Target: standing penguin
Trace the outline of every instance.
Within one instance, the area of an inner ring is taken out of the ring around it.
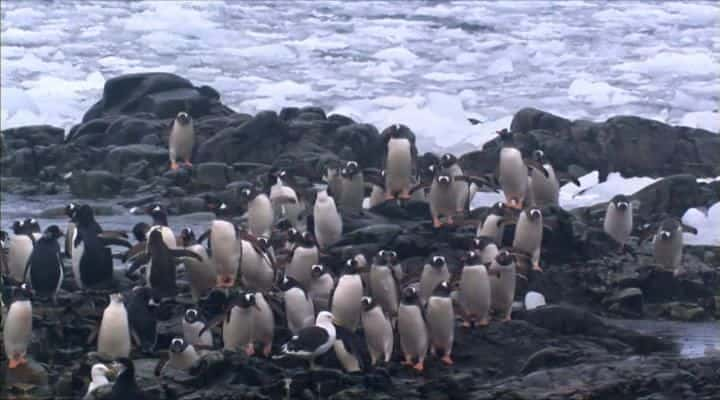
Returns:
[[[511,317],[512,304],[514,300],[516,281],[516,270],[514,257],[506,250],[502,250],[497,256],[488,269],[488,273],[490,277],[491,307],[498,315],[499,318],[504,321],[509,321]]]
[[[410,199],[410,192],[417,156],[417,150],[415,146],[415,136],[407,126],[399,124],[395,124],[385,129],[381,135],[385,144],[385,155],[383,168],[385,172],[385,195],[386,199],[399,198],[405,200]]]
[[[435,355],[437,350],[441,351],[443,355],[441,361],[447,365],[453,365],[451,355],[454,338],[455,316],[452,303],[450,286],[447,281],[443,281],[434,289],[432,294],[428,300],[426,311],[427,324],[430,342],[430,350],[431,354]]]
[[[27,264],[25,275],[35,293],[44,297],[55,296],[59,290],[63,280],[64,273],[61,252],[58,240],[63,234],[57,225],[51,225],[45,231],[40,239],[36,242]]]
[[[240,270],[241,282],[246,289],[261,291],[269,291],[272,287],[275,281],[275,271],[272,259],[265,251],[272,249],[269,245],[265,237],[257,238],[245,234],[241,241],[241,259]]]
[[[146,213],[152,217],[153,223],[146,235],[149,235],[152,231],[157,230],[161,232],[163,240],[168,248],[173,249],[178,247],[178,241],[174,233],[168,223],[168,212],[166,207],[160,204],[154,204],[146,208]]]
[[[134,286],[131,291],[124,292],[123,298],[128,318],[128,323],[131,333],[131,337],[144,353],[150,353],[154,350],[157,343],[158,329],[158,323],[154,308],[151,304],[153,293],[152,288],[141,286]]]
[[[288,179],[286,170],[271,170],[269,174],[270,193],[269,198],[273,207],[273,213],[276,221],[281,218],[285,218],[291,225],[297,229],[305,229],[304,222],[302,216],[305,209],[305,203],[298,195],[294,188],[284,182]]]
[[[314,225],[314,233],[318,244],[321,249],[325,249],[337,243],[342,238],[342,219],[338,211],[333,198],[327,194],[327,191],[323,190],[318,193],[315,202],[313,211]]]
[[[477,188],[474,184],[468,185],[466,182],[458,180],[453,180],[452,186],[453,196],[456,200],[456,206],[455,213],[461,214],[468,210],[469,204]],[[453,178],[456,177],[463,176],[463,171],[458,162],[457,157],[449,153],[441,155],[439,162],[442,173]]]
[[[120,357],[116,362],[121,365],[121,370],[113,386],[109,400],[124,400],[128,399],[139,400],[146,400],[147,398],[137,384],[135,377],[135,369],[132,360],[126,357]]]
[[[98,352],[113,359],[129,357],[131,346],[131,341],[129,324],[127,311],[123,302],[123,296],[118,293],[110,294],[110,302],[103,313],[98,336]]]
[[[444,174],[439,174],[433,180],[428,197],[430,205],[430,209],[433,221],[433,225],[436,229],[444,225],[439,218],[445,217],[448,224],[453,225],[453,218],[456,214],[458,200],[456,196],[456,191],[454,187],[456,183],[452,177]]]
[[[378,361],[388,363],[392,355],[394,343],[394,335],[392,325],[390,321],[378,303],[376,303],[372,297],[362,297],[362,309],[361,320],[364,333],[371,360],[372,366],[376,365]]]
[[[235,285],[240,261],[241,253],[240,243],[238,239],[238,230],[234,223],[230,221],[229,209],[225,203],[220,203],[218,206],[211,205],[216,217],[212,222],[209,231],[201,235],[200,242],[204,237],[209,236],[209,243],[212,250],[211,258],[215,266],[217,274],[217,287],[231,287]]]
[[[500,150],[498,172],[498,180],[506,198],[507,205],[512,208],[521,209],[523,206],[524,200],[528,187],[528,172],[527,167],[523,160],[522,154],[519,149],[515,147],[514,142],[513,135],[505,129],[498,132],[502,146]]]
[[[268,237],[271,235],[274,218],[273,207],[268,195],[259,189],[253,186],[240,188],[239,199],[241,203],[247,210],[248,231],[255,236],[264,236]]]
[[[214,266],[211,262],[206,249],[196,241],[195,234],[190,227],[184,227],[180,234],[180,243],[183,248],[200,256],[201,262],[192,257],[184,258],[183,260],[187,274],[191,293],[193,300],[197,302],[202,295],[215,287],[217,273]]]
[[[202,321],[198,309],[186,309],[182,323],[183,337],[186,342],[196,347],[211,348],[213,347],[213,340],[211,332],[208,330],[203,331],[206,324]],[[201,331],[204,333],[200,334]]]
[[[311,266],[311,280],[308,293],[313,302],[314,308],[316,312],[327,311],[330,309],[330,300],[332,292],[335,287],[335,279],[327,270],[323,265],[318,264]]]
[[[13,234],[10,239],[7,261],[8,261],[8,277],[20,284],[25,278],[26,265],[32,253],[35,240],[27,225],[22,221],[17,220],[13,222],[12,228]]]
[[[76,228],[75,224],[72,220],[76,209],[77,209],[77,204],[70,202],[65,208],[65,214],[69,219],[66,229],[65,238],[64,248],[63,249],[64,253],[63,255],[68,258],[72,258],[72,252],[73,242],[75,238],[76,234]]]
[[[378,304],[384,313],[393,319],[397,316],[397,312],[399,304],[399,279],[395,274],[392,268],[392,264],[393,260],[392,255],[395,253],[387,250],[380,250],[373,260],[370,271],[369,278],[369,287],[373,302]]]
[[[613,197],[608,204],[603,225],[604,231],[618,243],[621,251],[624,250],[633,228],[633,212],[631,204],[627,196],[620,194]]]
[[[163,239],[162,233],[158,230],[151,230],[148,240],[147,251],[137,255],[127,273],[131,273],[142,265],[149,263],[147,269],[147,283],[160,298],[173,297],[177,294],[176,271],[176,267],[185,258],[193,258],[198,261],[202,261],[201,257],[193,252],[182,248],[168,248]]]
[[[335,319],[335,323],[344,327],[353,332],[357,329],[360,321],[361,307],[361,302],[364,292],[362,279],[353,263],[351,258],[346,265],[346,271],[338,280],[337,286],[332,294],[331,305],[331,311]]]
[[[539,262],[543,232],[543,219],[541,210],[537,208],[524,209],[520,214],[515,229],[515,234],[512,247],[530,256],[532,263],[532,269],[538,271],[543,271],[540,267]]]
[[[463,326],[470,327],[474,324],[481,326],[487,326],[491,299],[491,292],[489,276],[485,265],[483,265],[481,255],[476,252],[471,250],[467,254],[464,260],[460,281],[458,298],[463,318]]]
[[[295,247],[291,250],[290,262],[285,271],[286,276],[293,278],[299,282],[304,289],[309,289],[312,278],[312,266],[319,263],[319,251],[315,243],[313,236],[307,231],[295,240],[297,240]]]
[[[450,280],[450,275],[445,257],[443,256],[433,256],[428,264],[425,265],[421,274],[420,283],[420,292],[419,294],[422,305],[426,304],[428,299],[433,292],[436,286],[442,282]]]
[[[478,228],[476,234],[479,237],[484,237],[492,239],[496,244],[502,244],[505,223],[506,221],[505,217],[508,213],[507,206],[502,202],[496,202],[489,210],[482,224]]]
[[[315,312],[314,305],[312,300],[299,284],[299,283],[292,278],[285,277],[281,285],[285,307],[285,311],[288,328],[292,334],[296,334],[302,329],[313,325],[315,320]]]
[[[172,170],[178,169],[178,161],[181,160],[188,166],[192,166],[190,161],[192,156],[193,149],[195,138],[194,126],[193,121],[189,114],[185,112],[179,112],[173,122],[169,138],[169,154]]]
[[[695,228],[687,226],[683,224],[675,218],[668,218],[663,220],[657,232],[653,238],[653,253],[655,262],[663,267],[674,270],[674,275],[677,276],[684,274],[684,270],[682,266],[683,244],[683,232],[687,231],[694,234],[698,234]]]
[[[496,256],[499,251],[497,244],[491,239],[487,237],[480,236],[473,239],[470,247],[472,251],[476,252],[476,256],[479,256],[479,262],[486,265],[490,263],[494,260]]]
[[[10,305],[3,329],[4,351],[8,358],[8,366],[11,370],[21,365],[27,363],[26,356],[28,347],[32,334],[32,315],[31,292],[24,283],[18,288],[14,289],[14,297]]]
[[[365,191],[365,186],[363,173],[356,161],[348,161],[341,170],[341,195],[338,204],[343,208],[358,211],[362,209]]]
[[[542,150],[535,150],[532,154],[532,158],[534,162],[543,167],[543,169],[534,168],[530,168],[530,192],[535,203],[539,206],[559,205],[559,195],[560,183],[551,164],[548,163]]]
[[[224,349],[231,351],[244,350],[248,356],[253,355],[255,351],[253,339],[254,331],[254,317],[258,307],[256,301],[256,297],[254,293],[241,293],[231,297],[227,311],[223,315],[223,325],[222,334]],[[207,325],[201,332],[208,332],[211,325]]]
[[[342,186],[341,167],[340,162],[336,159],[331,159],[326,161],[323,170],[323,180],[328,184],[327,190],[328,194],[332,196],[336,201],[337,203],[341,203],[342,199]]]
[[[429,341],[427,328],[420,303],[417,290],[413,287],[406,287],[402,293],[402,299],[398,311],[398,320],[397,322],[400,345],[404,358],[403,364],[407,365],[411,365],[418,371],[423,371],[424,367],[424,361],[428,351]]]

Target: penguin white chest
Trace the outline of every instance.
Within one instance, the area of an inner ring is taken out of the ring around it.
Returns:
[[[5,354],[12,356],[16,355],[20,356],[25,354],[31,337],[32,329],[32,308],[30,300],[14,301],[10,306],[4,325],[3,334]]]
[[[269,236],[271,231],[274,216],[272,204],[268,196],[264,194],[260,194],[253,199],[249,204],[248,209],[248,226],[251,233],[257,236]]]
[[[210,239],[212,251],[212,259],[216,264],[217,272],[223,274],[230,274],[234,275],[237,271],[240,254],[239,244],[236,238],[235,228],[231,222],[216,220],[212,222]]]
[[[179,158],[185,160],[189,160],[191,156],[195,138],[193,122],[183,125],[179,124],[175,121],[169,138],[169,145],[171,160],[175,161]]]
[[[499,167],[499,182],[507,197],[515,197],[522,198],[526,192],[528,181],[528,175],[527,168],[523,162],[522,155],[517,148],[506,148],[501,149]]]
[[[628,208],[624,210],[620,210],[611,202],[608,206],[603,226],[604,227],[604,231],[616,241],[621,244],[625,244],[629,238],[632,229],[633,221],[632,209]]]
[[[8,254],[8,267],[11,278],[12,278],[18,282],[24,282],[24,274],[27,263],[33,250],[33,244],[32,239],[26,235],[16,235],[11,238]]]
[[[519,218],[516,228],[513,246],[528,253],[533,254],[539,251],[542,240],[543,228],[542,217],[532,220],[522,213]]]
[[[316,247],[304,248],[306,247],[297,247],[294,252],[289,266],[286,270],[286,275],[293,278],[298,281],[303,288],[309,288],[311,281],[311,276],[312,266],[319,263],[319,255]]]
[[[400,138],[390,138],[387,145],[387,157],[385,167],[385,180],[386,190],[397,192],[401,191],[409,187],[411,183],[412,167],[412,161],[411,144],[408,139]]]
[[[314,214],[315,234],[319,246],[325,248],[331,246],[341,239],[342,233],[342,220],[337,210],[334,200],[330,196],[319,197],[314,206]]]
[[[359,322],[361,309],[361,301],[363,294],[363,289],[361,277],[355,273],[351,275],[345,275],[340,278],[334,293],[331,307],[331,311],[335,318],[338,325],[342,325],[348,329],[353,330],[357,328]]]
[[[127,312],[123,304],[119,303],[111,302],[105,310],[101,322],[98,338],[98,352],[113,358],[128,357],[129,355],[131,346]]]

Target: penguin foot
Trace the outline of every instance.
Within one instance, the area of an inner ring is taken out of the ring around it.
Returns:
[[[401,362],[402,365],[411,366],[413,365],[412,358],[413,357],[405,353],[404,357],[404,361]]]
[[[248,343],[245,348],[245,352],[248,357],[250,357],[254,355],[255,353],[254,343]]]
[[[25,356],[20,355],[16,355],[16,356],[10,358],[8,364],[9,369],[14,369],[22,365],[27,363],[27,358],[26,360]]]
[[[385,200],[394,200],[395,198],[395,196],[390,192],[386,192],[385,196]]]
[[[472,328],[473,326],[473,321],[469,320],[463,320],[462,323],[462,327],[467,328]]]
[[[191,167],[194,165],[188,160],[187,159],[184,163],[184,165],[189,166],[187,167]]]
[[[452,225],[454,224],[454,221],[452,217],[447,217],[447,224]]]
[[[404,190],[398,195],[398,199],[403,200],[410,200],[411,198],[411,196],[409,190]]]
[[[171,161],[171,166],[169,167],[173,170],[177,170],[179,167],[177,163],[173,161],[172,163]]]
[[[489,322],[487,318],[484,318],[477,322],[477,325],[480,326],[488,326]]]
[[[441,359],[442,362],[446,365],[453,365],[454,363],[454,362],[451,357],[450,354],[445,354]]]
[[[533,263],[532,270],[540,272],[543,272],[543,270],[540,266],[539,263]]]
[[[414,369],[419,372],[423,372],[424,370],[424,363],[423,361],[419,361],[418,363],[413,366]]]

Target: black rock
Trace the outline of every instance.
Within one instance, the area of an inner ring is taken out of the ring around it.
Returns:
[[[118,146],[109,151],[104,165],[112,172],[119,173],[125,170],[129,164],[140,161],[145,161],[151,166],[155,167],[169,163],[168,152],[167,148],[156,146],[137,144],[132,145]]]
[[[107,197],[117,195],[122,187],[122,181],[115,175],[107,171],[101,170],[93,170],[89,171],[78,171],[73,173],[69,181],[71,193],[76,196],[81,197]]]

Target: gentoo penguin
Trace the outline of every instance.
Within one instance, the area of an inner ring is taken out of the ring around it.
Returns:
[[[441,256],[433,256],[428,264],[424,266],[421,274],[419,296],[422,304],[425,304],[437,285],[444,281],[450,281],[450,274],[445,257]]]
[[[358,253],[346,261],[346,267],[353,270],[360,275],[363,286],[364,291],[367,292],[369,291],[369,279],[370,265],[367,260],[367,259],[363,253]]]
[[[146,213],[152,217],[153,223],[147,234],[149,236],[152,231],[157,230],[161,232],[163,240],[168,248],[173,249],[178,247],[178,241],[174,233],[168,223],[168,215],[166,207],[160,204],[153,204],[146,208]]]
[[[263,356],[268,357],[271,351],[274,336],[275,324],[274,315],[272,309],[262,293],[256,291],[255,296],[255,302],[257,306],[253,323],[253,337],[255,344],[261,346]]]
[[[364,342],[352,331],[346,328],[341,325],[335,324],[336,334],[336,339],[333,344],[333,348],[335,355],[338,360],[340,365],[345,372],[358,372],[362,370],[366,364],[362,350],[365,346]]]
[[[155,313],[155,309],[151,303],[153,299],[153,289],[143,286],[135,286],[129,291],[123,293],[123,298],[128,317],[128,322],[131,334],[131,338],[140,346],[142,351],[146,353],[150,353],[154,350],[157,343],[158,331],[158,322]]]
[[[341,177],[341,195],[338,204],[343,208],[358,211],[362,209],[365,191],[365,186],[363,173],[356,161],[348,161],[342,169],[340,173]]]
[[[241,240],[241,259],[240,270],[241,282],[246,289],[257,291],[269,291],[275,282],[275,271],[272,259],[266,252],[266,249],[271,249],[265,237],[257,238],[244,234]]]
[[[304,222],[302,216],[305,209],[305,203],[298,195],[292,186],[285,184],[284,180],[288,179],[286,170],[271,170],[269,174],[269,180],[270,188],[269,193],[269,198],[273,207],[273,213],[276,221],[281,218],[285,218],[291,225],[297,229],[305,229]]]
[[[314,232],[318,245],[321,249],[325,249],[337,243],[342,238],[342,219],[335,204],[335,200],[327,194],[326,190],[318,192],[313,209],[314,228]]]
[[[63,234],[57,225],[50,225],[45,231],[41,237],[36,242],[28,261],[25,274],[32,289],[37,294],[44,297],[54,297],[57,293],[62,283],[64,275],[61,252],[58,240]]]
[[[139,222],[133,226],[132,231],[133,236],[137,242],[131,246],[122,257],[122,261],[125,262],[130,258],[146,250],[147,246],[147,235],[150,229],[150,225],[144,222]]]
[[[27,362],[26,357],[28,347],[32,334],[32,315],[31,292],[24,283],[19,287],[14,289],[14,297],[10,305],[3,329],[4,351],[8,358],[9,368],[13,369]]]
[[[626,195],[618,194],[611,199],[609,203],[606,211],[603,225],[604,231],[618,243],[622,252],[627,243],[633,228],[633,214],[632,205]]]
[[[342,188],[341,167],[340,162],[336,159],[332,159],[325,162],[323,170],[323,175],[322,179],[326,182],[328,186],[327,188],[328,194],[332,196],[339,203],[341,202]]]
[[[560,184],[553,167],[546,159],[543,150],[535,150],[532,154],[532,159],[538,164],[543,166],[543,170],[535,168],[530,168],[530,179],[531,177],[530,187],[535,204],[539,206],[559,205],[559,194]]]
[[[267,357],[271,350],[274,331],[274,318],[272,310],[262,294],[258,293],[247,292],[236,295],[230,302],[229,318],[224,318],[224,323],[222,335],[225,349],[230,350],[244,349],[248,356],[255,354],[255,345],[258,344],[262,346],[263,355]]]
[[[490,281],[486,267],[483,263],[481,254],[471,249],[466,255],[464,259],[459,286],[458,300],[463,318],[463,326],[470,327],[474,324],[481,326],[487,325],[490,307],[491,295]]]
[[[515,147],[513,136],[506,128],[498,132],[502,146],[500,150],[498,172],[498,181],[505,195],[507,205],[512,208],[522,209],[528,184],[528,170],[520,150]]]
[[[286,268],[285,272],[286,276],[293,278],[299,282],[304,289],[309,289],[312,278],[312,266],[319,263],[319,251],[315,243],[314,237],[309,232],[305,232],[297,238],[297,242],[291,253],[290,263]]]
[[[506,321],[510,320],[510,316],[514,299],[516,282],[516,270],[514,257],[506,250],[502,250],[496,257],[488,269],[490,280],[491,306],[492,310],[495,311],[500,319]]]
[[[315,312],[326,311],[330,310],[330,300],[332,292],[335,287],[335,279],[327,270],[323,265],[318,264],[311,266],[311,279],[308,293],[313,302]]]
[[[495,243],[502,244],[505,222],[505,218],[508,213],[508,210],[506,206],[503,202],[496,202],[489,210],[483,222],[478,228],[476,234],[479,237],[484,237],[492,239]]]
[[[40,225],[38,221],[36,219],[32,218],[27,218],[23,220],[23,226],[26,227],[27,232],[32,234],[34,239],[37,240],[41,236],[42,236]]]
[[[99,363],[93,365],[91,369],[91,381],[89,384],[86,396],[90,395],[94,391],[98,388],[106,385],[111,384],[107,376],[112,372],[106,365]]]
[[[455,317],[452,302],[450,285],[447,282],[443,281],[434,289],[432,295],[429,297],[426,309],[426,315],[428,331],[430,342],[430,350],[431,354],[435,355],[438,349],[443,355],[441,361],[447,365],[453,364],[451,355],[454,338]]]
[[[241,252],[240,243],[238,239],[238,230],[234,223],[231,222],[228,207],[225,203],[221,203],[217,207],[213,207],[216,217],[211,223],[210,230],[201,236],[200,242],[204,236],[209,236],[209,243],[212,250],[211,258],[215,266],[217,274],[217,281],[216,285],[219,287],[233,287],[235,283],[240,262]]]
[[[399,279],[392,268],[394,259],[393,258],[394,252],[387,250],[380,250],[374,258],[370,269],[369,278],[369,290],[372,296],[372,301],[380,306],[381,310],[392,319],[396,317],[399,304]]]
[[[64,257],[71,258],[72,254],[73,243],[76,233],[76,226],[72,221],[74,213],[77,207],[77,204],[70,202],[65,208],[65,213],[69,220],[67,224],[65,235],[65,241],[63,250],[64,252]]]
[[[259,189],[253,186],[248,186],[240,189],[238,197],[241,203],[247,210],[248,229],[251,234],[257,236],[263,236],[270,237],[274,219],[273,207],[268,195]]]
[[[213,338],[211,332],[207,330],[200,334],[206,324],[202,321],[198,309],[186,309],[182,323],[183,337],[186,342],[198,348],[213,348]]]
[[[292,278],[285,277],[280,286],[283,291],[283,296],[287,325],[292,334],[297,334],[301,329],[314,325],[315,315],[314,305],[312,300],[298,282]]]
[[[471,243],[470,249],[478,254],[475,255],[480,257],[479,262],[482,264],[487,265],[493,261],[499,251],[497,244],[490,238],[481,236],[480,236],[473,239]]]
[[[0,230],[0,276],[6,275],[8,273],[7,268],[7,243],[9,236],[4,230]]]
[[[137,384],[135,377],[135,369],[132,360],[126,357],[122,357],[115,360],[122,367],[119,367],[120,371],[117,379],[113,385],[109,400],[124,400],[128,399],[139,400],[146,400],[147,398]]]
[[[13,221],[12,229],[13,231],[13,236],[11,236],[8,252],[8,277],[18,283],[24,282],[27,263],[32,253],[35,239],[24,221]]]
[[[460,214],[468,210],[469,204],[475,191],[477,191],[477,186],[469,185],[466,182],[458,180],[453,180],[452,184],[453,196],[456,200],[456,204],[455,213]],[[439,162],[440,168],[443,174],[447,175],[453,178],[456,177],[463,176],[463,171],[458,162],[457,157],[449,153],[441,155]],[[471,194],[471,186],[475,190]]]
[[[163,239],[161,231],[157,230],[151,230],[148,240],[147,250],[137,255],[127,273],[131,273],[136,269],[147,263],[147,283],[160,298],[173,297],[177,294],[176,271],[176,266],[181,263],[186,258],[193,258],[199,262],[204,261],[201,257],[192,251],[182,248],[168,248]]]
[[[420,303],[417,290],[413,286],[404,288],[402,295],[402,299],[398,311],[398,316],[397,327],[400,341],[400,345],[404,360],[403,364],[407,365],[411,365],[418,371],[423,371],[424,367],[424,361],[427,354],[429,344],[429,340],[427,328]]]
[[[334,317],[336,324],[344,327],[353,332],[356,330],[360,322],[361,306],[361,300],[364,294],[362,279],[350,258],[346,264],[345,273],[339,278],[331,299],[331,311]]]
[[[182,229],[179,237],[182,247],[198,255],[203,260],[199,261],[194,258],[190,257],[183,260],[187,275],[193,300],[197,302],[202,295],[215,287],[217,273],[214,265],[211,263],[206,248],[197,242],[194,231],[189,226]]]
[[[524,209],[520,214],[516,225],[514,238],[512,246],[516,250],[523,252],[531,257],[532,265],[532,270],[542,271],[539,264],[540,255],[543,232],[543,218],[541,210],[535,207]]]
[[[199,359],[199,355],[193,345],[180,337],[172,338],[169,348],[169,357],[166,366],[177,370],[188,371],[193,364]]]
[[[685,273],[682,266],[683,244],[683,232],[687,231],[694,234],[698,234],[695,228],[684,225],[674,218],[668,218],[663,220],[657,232],[653,238],[653,253],[655,262],[663,267],[673,270],[676,277]]]
[[[131,348],[131,337],[127,311],[123,302],[123,296],[118,293],[110,294],[110,302],[104,311],[101,322],[97,342],[97,346],[98,352],[110,358],[115,359],[129,356]]]
[[[192,166],[191,160],[195,137],[194,126],[193,121],[189,114],[185,112],[179,112],[173,122],[169,138],[169,154],[171,165],[171,169],[178,169],[178,160],[182,160],[187,166]]]
[[[310,368],[314,368],[314,362],[316,358],[326,353],[333,347],[336,337],[336,330],[333,321],[333,314],[327,311],[321,311],[317,316],[316,321],[314,326],[307,327],[301,330],[295,335],[285,344],[281,347],[281,351],[286,355],[305,359],[309,360]]]
[[[397,197],[405,200],[410,199],[410,188],[416,163],[417,153],[414,141],[414,135],[406,125],[396,124],[385,129],[381,134],[385,145],[384,169],[385,173],[385,195],[386,199],[392,199]]]
[[[73,217],[76,225],[76,236],[73,242],[72,259],[72,268],[75,281],[79,289],[108,283],[113,281],[113,263],[111,251],[107,246],[112,245],[120,245],[128,248],[132,247],[129,242],[116,233],[104,232],[94,218],[94,213],[91,207],[85,204],[77,207]]]
[[[373,298],[369,297],[362,297],[362,309],[361,320],[366,342],[370,354],[372,366],[376,365],[378,361],[388,363],[392,355],[394,343],[394,335],[392,326],[390,321],[379,304],[375,302]]]

